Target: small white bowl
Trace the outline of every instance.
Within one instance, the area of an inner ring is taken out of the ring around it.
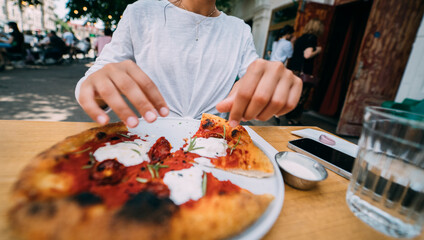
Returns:
[[[326,179],[328,175],[327,171],[320,163],[313,159],[302,154],[294,152],[280,152],[275,155],[275,159],[281,170],[285,183],[295,188],[303,190],[307,190],[313,188],[317,183]]]

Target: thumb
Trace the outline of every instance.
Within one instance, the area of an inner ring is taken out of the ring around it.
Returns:
[[[229,96],[217,104],[216,107],[217,110],[222,113],[225,112],[230,112],[234,102],[235,96],[235,94],[230,94]]]

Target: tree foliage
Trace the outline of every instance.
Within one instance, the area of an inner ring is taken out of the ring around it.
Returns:
[[[105,25],[110,26],[114,24],[118,23],[127,5],[132,3],[137,0],[69,0],[66,7],[70,10],[67,16],[68,19],[77,19],[83,17],[87,18],[88,22],[95,22],[99,20],[103,21]],[[230,12],[233,5],[232,0],[217,0],[217,8],[225,12]],[[27,0],[30,1],[39,1],[37,0]]]

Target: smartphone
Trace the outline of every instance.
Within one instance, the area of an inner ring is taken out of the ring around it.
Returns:
[[[328,146],[320,142],[307,138],[302,138],[295,140],[289,141],[288,146],[291,149],[297,152],[301,153],[319,161],[323,166],[339,175],[348,179],[350,179],[353,166],[355,158],[342,152]]]

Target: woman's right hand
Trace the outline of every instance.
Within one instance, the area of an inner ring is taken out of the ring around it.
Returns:
[[[103,125],[109,122],[109,118],[103,109],[108,105],[128,127],[136,127],[138,124],[138,117],[127,104],[122,96],[123,94],[128,99],[147,122],[153,122],[157,119],[158,113],[163,117],[169,115],[169,109],[163,97],[154,83],[134,62],[129,60],[117,63],[111,63],[107,64],[102,68],[90,75],[81,85],[79,96],[79,103],[87,114],[98,123]]]

